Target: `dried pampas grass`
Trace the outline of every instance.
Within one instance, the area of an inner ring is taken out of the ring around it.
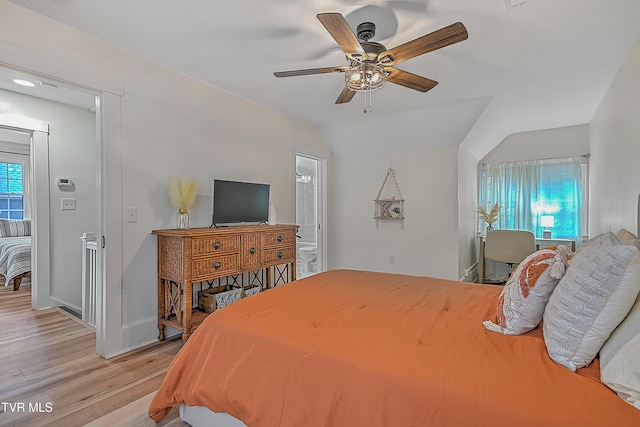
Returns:
[[[491,225],[498,220],[498,215],[501,208],[497,202],[493,206],[489,212],[483,206],[478,206],[477,211],[479,215],[479,218]]]
[[[168,191],[171,203],[173,207],[181,209],[187,209],[194,203],[196,195],[197,185],[194,179],[188,178],[179,179],[175,177],[169,177],[167,184]]]

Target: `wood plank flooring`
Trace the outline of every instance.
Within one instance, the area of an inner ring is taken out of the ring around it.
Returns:
[[[95,353],[95,333],[73,317],[56,308],[35,311],[31,309],[30,281],[25,280],[19,290],[15,292],[0,281],[0,384],[0,426],[35,426],[56,425],[68,427],[85,425],[152,426],[157,425],[146,416],[147,405],[163,379],[169,364],[182,345],[180,339],[154,344],[108,360],[103,359]],[[172,426],[189,426],[178,419],[176,409],[159,425]]]

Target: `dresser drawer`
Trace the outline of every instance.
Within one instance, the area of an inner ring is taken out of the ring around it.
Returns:
[[[261,235],[253,233],[255,234],[246,234],[241,236],[241,248],[240,252],[241,266],[242,269],[256,269],[260,267],[261,261]]]
[[[272,264],[277,264],[291,262],[295,262],[295,247],[289,245],[289,247],[270,249],[264,251],[264,263],[274,265]]]
[[[194,280],[212,276],[229,275],[239,270],[239,254],[229,254],[231,255],[213,257],[209,258],[194,260],[192,262],[192,277]]]
[[[224,236],[209,238],[192,238],[192,255],[194,257],[216,253],[239,251],[239,235],[234,235],[232,236]]]
[[[291,231],[286,231],[282,232],[265,233],[264,237],[265,246],[282,246],[295,245],[296,239],[295,232]]]

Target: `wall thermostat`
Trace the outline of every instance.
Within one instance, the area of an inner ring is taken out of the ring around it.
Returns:
[[[70,187],[74,186],[74,184],[72,180],[68,178],[58,178],[57,181],[57,185],[60,187]]]

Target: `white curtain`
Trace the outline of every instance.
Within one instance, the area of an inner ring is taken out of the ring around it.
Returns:
[[[497,202],[502,208],[497,222],[493,227],[503,229],[519,229],[532,231],[538,238],[542,237],[541,216],[552,216],[554,220],[553,237],[562,238],[580,239],[582,232],[583,202],[583,169],[580,162],[585,156],[569,158],[486,164],[480,173],[478,203],[489,210]]]

